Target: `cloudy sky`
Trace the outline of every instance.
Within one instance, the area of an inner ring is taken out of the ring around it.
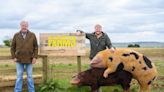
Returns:
[[[1,33],[0,40],[0,44],[2,44],[4,39],[12,38],[15,32],[19,31],[19,24],[21,20],[25,20],[29,21],[30,30],[36,33],[37,37],[39,37],[39,33],[52,32],[74,32],[78,29],[82,30],[86,32],[94,32],[94,24],[101,24],[103,27],[103,31],[107,33],[112,41],[113,42],[125,42],[148,41],[153,41],[164,42],[164,0],[0,0],[0,35]]]

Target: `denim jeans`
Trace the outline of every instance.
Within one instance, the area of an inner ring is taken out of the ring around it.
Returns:
[[[28,92],[35,92],[34,82],[32,76],[32,64],[24,64],[17,62],[16,61],[16,65],[17,79],[16,80],[14,92],[22,92],[23,78],[24,68],[26,70],[27,78]]]

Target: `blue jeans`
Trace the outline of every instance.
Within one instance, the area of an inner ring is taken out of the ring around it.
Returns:
[[[35,92],[34,82],[32,76],[32,64],[24,64],[17,62],[16,63],[17,78],[16,80],[14,92],[22,92],[23,78],[24,69],[26,69],[27,78],[28,92]]]

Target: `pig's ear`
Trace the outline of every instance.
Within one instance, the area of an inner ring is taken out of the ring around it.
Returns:
[[[92,59],[90,64],[92,65],[93,64],[97,64],[101,62],[102,62],[102,58],[98,56],[97,56]]]

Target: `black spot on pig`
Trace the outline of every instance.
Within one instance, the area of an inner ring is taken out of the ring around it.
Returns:
[[[148,82],[148,86],[149,85],[151,84],[154,79],[155,81],[156,75],[155,78],[154,76],[152,80]]]
[[[132,71],[136,70],[135,69],[134,65],[132,68]]]
[[[120,71],[123,70],[124,66],[125,65],[121,62],[117,67],[116,71]]]
[[[98,92],[98,89],[102,86],[106,86],[121,85],[124,91],[125,91],[129,90],[130,86],[130,83],[132,79],[132,74],[129,72],[123,70],[114,72],[114,73],[109,74],[107,78],[105,78],[104,79],[103,74],[106,69],[104,68],[93,68],[89,69],[78,74],[76,78],[77,78],[81,81],[76,84],[73,85],[86,86],[90,86],[91,88],[91,92]],[[118,66],[118,70],[121,69],[122,69],[123,65],[121,62]]]
[[[141,68],[144,70],[147,70],[147,68],[145,67]]]
[[[123,54],[121,55],[125,57],[130,56],[130,54]]]
[[[135,55],[133,56],[137,59],[139,59],[139,55],[137,53],[133,52],[131,52],[130,55]]]
[[[145,56],[143,56],[143,58],[146,64],[149,68],[152,68],[153,67],[150,60]]]
[[[148,84],[149,86],[151,83],[151,81],[149,81]]]
[[[109,59],[112,63],[113,59],[112,56],[111,58],[110,56]]]
[[[156,76],[152,79],[155,80]]]
[[[140,60],[139,63],[140,64],[142,64]]]

